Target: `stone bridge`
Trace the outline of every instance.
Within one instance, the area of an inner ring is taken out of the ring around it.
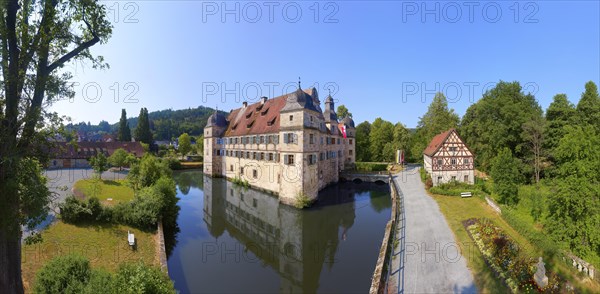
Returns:
[[[352,181],[356,183],[367,182],[371,182],[379,184],[389,184],[391,179],[389,172],[385,171],[377,172],[368,172],[346,171],[342,171],[339,176],[340,182]]]

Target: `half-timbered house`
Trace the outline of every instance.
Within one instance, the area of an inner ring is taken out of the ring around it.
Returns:
[[[459,135],[455,129],[451,129],[435,136],[423,152],[424,156],[424,168],[431,176],[434,186],[453,181],[457,181],[474,184],[474,156]]]

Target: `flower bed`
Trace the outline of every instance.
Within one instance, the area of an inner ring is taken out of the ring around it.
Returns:
[[[505,234],[503,230],[495,225],[487,219],[470,219],[462,223],[467,231],[476,244],[483,256],[486,263],[507,286],[514,293],[556,293],[560,292],[559,282],[560,280],[556,274],[548,272],[549,284],[543,288],[539,288],[533,279],[536,269],[536,260],[522,252],[518,244]]]

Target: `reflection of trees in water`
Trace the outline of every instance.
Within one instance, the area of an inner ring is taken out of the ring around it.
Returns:
[[[166,251],[167,259],[170,258],[171,254],[173,250],[177,244],[177,237],[180,231],[180,229],[176,221],[174,222],[168,222],[163,223],[163,228],[165,243],[165,249]]]
[[[180,190],[183,195],[188,195],[191,188],[202,188],[203,176],[201,172],[195,171],[182,171],[180,172],[176,172],[173,176]]]
[[[371,205],[375,211],[379,213],[380,212],[386,209],[391,208],[392,204],[390,197],[389,192],[375,191],[371,191],[370,194],[370,201]]]

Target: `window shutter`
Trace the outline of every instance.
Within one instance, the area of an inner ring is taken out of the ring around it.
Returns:
[[[288,135],[286,132],[283,137],[284,141],[284,143],[287,143],[285,144],[289,143],[288,140]]]
[[[293,142],[294,144],[298,144],[298,138],[297,134],[293,134]]]
[[[289,161],[288,160],[288,155],[284,155],[284,164],[286,164],[287,165]]]

